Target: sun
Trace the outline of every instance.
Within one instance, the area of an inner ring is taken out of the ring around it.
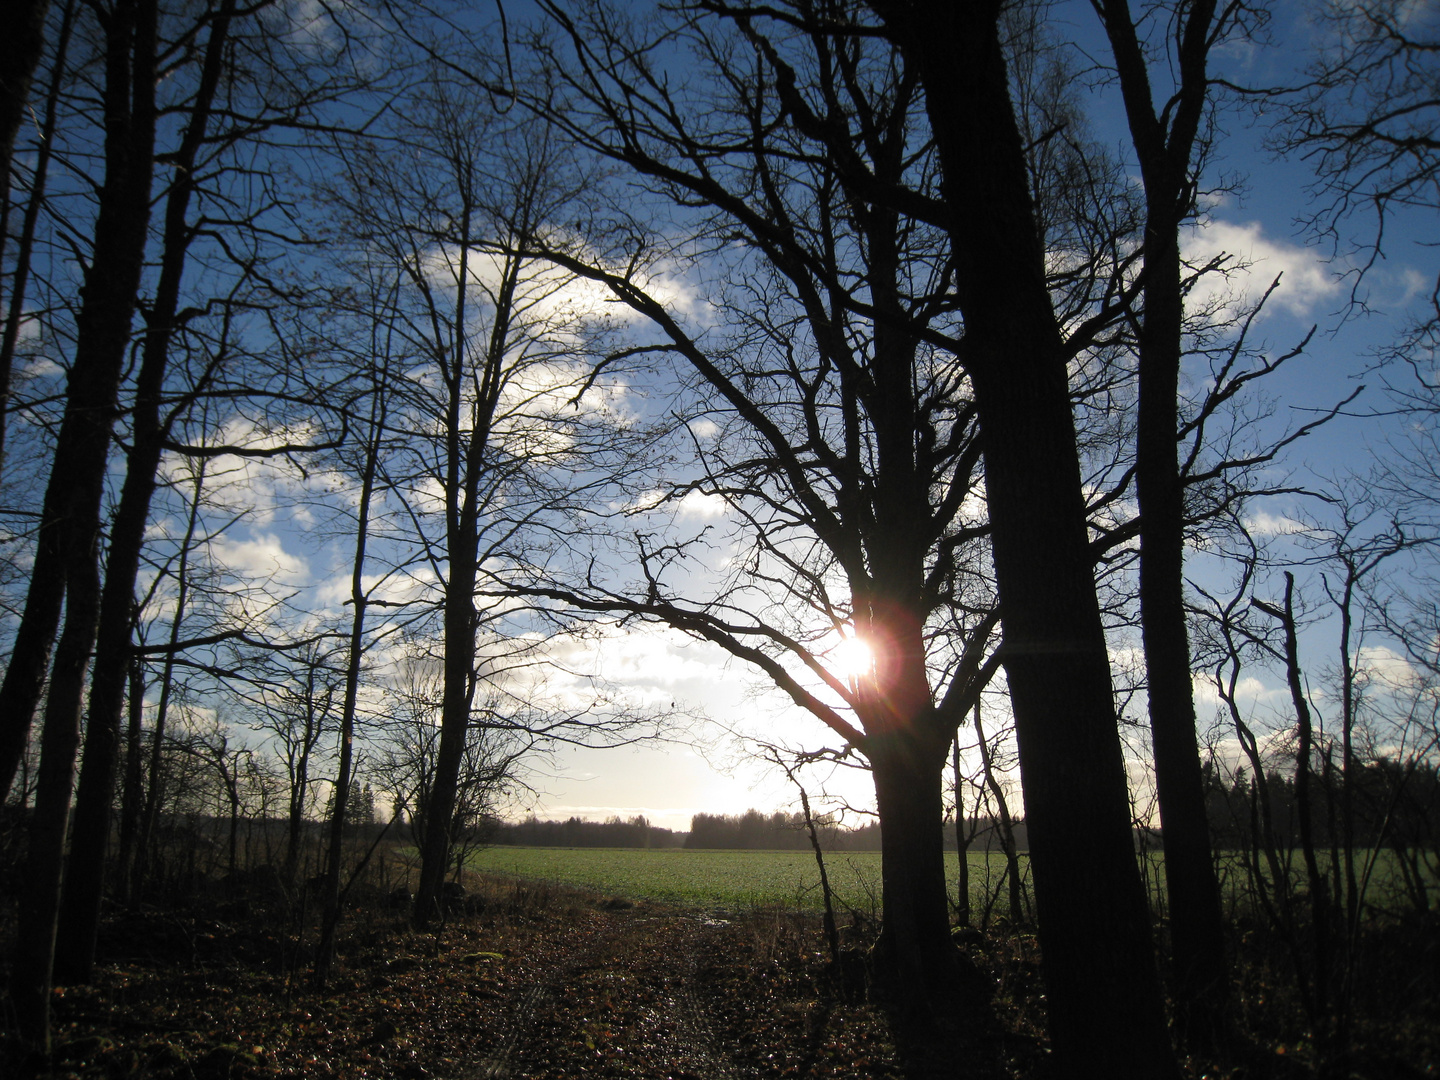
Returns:
[[[874,665],[874,655],[868,644],[856,637],[846,637],[828,652],[828,658],[832,666],[842,678],[851,681],[866,677],[872,673]]]

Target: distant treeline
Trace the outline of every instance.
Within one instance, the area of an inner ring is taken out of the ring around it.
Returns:
[[[563,821],[541,820],[532,815],[519,822],[495,821],[489,840],[496,845],[551,847],[677,848],[684,844],[685,833],[651,825],[643,815],[624,820],[615,815],[603,822],[584,821],[575,816]]]
[[[752,809],[742,814],[694,814],[689,833],[651,825],[643,815],[624,820],[615,815],[603,822],[587,821],[574,816],[566,820],[541,820],[532,814],[520,822],[490,821],[484,831],[488,842],[497,845],[535,847],[586,847],[763,850],[809,850],[810,844],[802,813],[764,812]],[[824,851],[880,851],[881,845],[878,823],[844,827],[822,819],[817,830]],[[977,851],[1001,851],[997,827],[987,818],[976,823],[966,820],[966,833],[974,836],[969,849]],[[1024,851],[1028,845],[1023,821],[1014,826],[1017,848]],[[956,850],[954,827],[945,830],[946,850]]]
[[[1440,834],[1440,768],[1433,762],[1414,760],[1407,763],[1381,756],[1371,761],[1352,760],[1348,775],[1339,762],[1327,762],[1314,772],[1310,794],[1312,842],[1318,850],[1345,847],[1347,819],[1353,846],[1391,848],[1422,878],[1417,861],[1436,849],[1434,838]],[[1242,767],[1226,778],[1209,762],[1205,769],[1208,818],[1216,848],[1247,851],[1263,840],[1265,831],[1279,850],[1297,848],[1302,844],[1300,802],[1293,771],[1272,769],[1259,778]]]
[[[697,814],[692,817],[691,831],[683,840],[686,849],[793,850],[809,849],[810,842],[802,814],[778,812],[768,814],[752,809],[740,815]],[[877,851],[882,849],[879,824],[872,822],[853,827],[845,827],[823,820],[818,823],[817,832],[823,851]],[[970,850],[1000,850],[999,834],[993,820],[983,819],[977,823],[966,821],[965,832],[974,835]],[[1014,826],[1017,849],[1029,847],[1024,825],[1021,821]],[[946,850],[956,850],[954,828],[949,826],[945,832]]]

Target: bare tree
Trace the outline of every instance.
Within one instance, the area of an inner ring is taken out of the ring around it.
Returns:
[[[1243,31],[1248,13],[1244,5],[1203,2],[1175,7],[1160,60],[1154,59],[1155,46],[1142,40],[1129,4],[1121,0],[1095,4],[1108,37],[1145,189],[1144,288],[1137,330],[1139,388],[1135,467],[1140,516],[1139,588],[1158,802],[1162,827],[1177,1000],[1184,1036],[1205,1045],[1215,1040],[1228,990],[1219,887],[1211,854],[1195,719],[1183,576],[1185,484],[1175,445],[1181,409],[1179,382],[1185,343],[1184,293],[1189,272],[1181,261],[1181,226],[1194,217],[1201,168],[1208,148],[1207,111],[1213,107],[1208,59],[1230,36]]]
[[[394,110],[386,142],[340,146],[341,182],[330,195],[347,232],[364,245],[352,257],[396,286],[370,316],[383,326],[407,367],[389,422],[412,433],[405,448],[382,462],[414,531],[409,543],[428,577],[412,576],[416,598],[432,606],[442,627],[443,693],[436,766],[425,787],[422,871],[414,918],[422,926],[434,915],[450,857],[450,835],[477,694],[481,692],[483,656],[511,647],[534,650],[504,627],[518,613],[502,599],[477,599],[482,567],[532,562],[531,551],[562,549],[571,510],[611,474],[605,461],[623,455],[624,429],[606,402],[605,376],[583,339],[601,320],[591,304],[566,293],[570,278],[530,255],[531,237],[584,191],[585,179],[542,128],[499,113],[472,88],[436,68]],[[604,721],[590,729],[603,741]]]
[[[65,410],[40,523],[39,544],[24,613],[1,689],[0,793],[8,793],[49,665],[51,646],[64,603],[67,624],[51,676],[36,814],[27,855],[27,889],[22,905],[23,946],[17,954],[10,978],[23,1037],[48,1050],[50,993],[64,850],[85,677],[100,601],[98,554],[100,505],[116,397],[143,265],[156,120],[157,8],[153,0],[118,0],[106,24],[106,167]]]
[[[1130,837],[1130,817],[1106,649],[1087,548],[1086,519],[1065,367],[1066,345],[1045,285],[1045,266],[998,34],[999,4],[876,4],[888,32],[918,72],[940,164],[946,223],[956,264],[956,297],[965,321],[965,367],[975,386],[977,414],[985,438],[985,476],[1000,605],[1004,613],[1004,657],[1016,721],[1053,1042],[1058,1059],[1080,1070],[1168,1076],[1177,1072],[1165,1027],[1148,918]],[[1069,780],[1077,771],[1087,778],[1082,792]],[[1094,933],[1098,918],[1106,921],[1107,934]],[[990,164],[974,169],[977,156]]]
[[[954,730],[1000,661],[992,653],[996,621],[985,569],[987,522],[977,508],[979,449],[970,387],[956,356],[956,324],[934,201],[904,187],[931,169],[914,140],[919,103],[914,79],[883,45],[806,30],[760,29],[745,19],[677,20],[652,31],[597,8],[577,17],[551,6],[565,49],[552,53],[555,97],[533,101],[581,147],[634,171],[625,208],[607,210],[582,240],[552,228],[544,238],[549,259],[599,284],[649,324],[658,341],[637,346],[674,355],[683,388],[674,445],[689,453],[651,498],[625,509],[639,523],[617,562],[556,588],[537,581],[533,590],[587,610],[659,622],[719,645],[754,668],[870,765],[880,811],[885,921],[876,960],[881,974],[904,994],[964,985],[950,940],[942,844],[942,772]],[[700,319],[675,302],[690,267],[713,285]],[[875,174],[870,190],[847,189],[836,146],[851,148]],[[864,671],[847,673],[834,660],[841,641],[854,637],[874,658]],[[702,498],[726,507],[727,520],[687,526],[686,511]],[[686,226],[678,242],[650,222],[678,209]],[[711,541],[743,552],[718,568],[707,565]],[[671,63],[681,47],[691,56],[683,72]]]

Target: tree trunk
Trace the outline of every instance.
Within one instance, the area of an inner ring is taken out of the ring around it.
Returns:
[[[14,357],[22,325],[26,317],[25,306],[36,228],[44,205],[50,160],[54,150],[60,92],[65,76],[65,60],[72,31],[77,0],[67,0],[62,16],[36,153],[10,281],[11,289],[3,332],[0,338],[0,473],[4,467],[5,443]],[[0,222],[7,234],[0,237],[0,251],[8,241],[8,193],[16,187],[9,173],[9,158],[0,167],[0,178],[4,178],[7,213]],[[0,80],[6,79],[7,62],[0,58]],[[5,43],[15,40],[7,35]],[[43,9],[48,0],[39,4]]]
[[[881,936],[875,951],[876,975],[895,989],[920,996],[954,983],[959,957],[951,941],[944,856],[943,774],[949,745],[898,733],[867,738],[867,753],[874,780],[881,834],[883,919]]]
[[[76,754],[79,742],[82,694],[99,601],[98,571],[95,550],[77,553],[67,583],[69,597],[65,628],[58,645],[44,720],[36,803],[29,830],[18,916],[17,938],[10,978],[10,994],[21,1038],[48,1055],[50,1044],[50,1002],[53,985],[52,975]]]
[[[413,919],[416,928],[424,928],[439,911],[440,892],[448,866],[460,772],[464,756],[475,689],[475,653],[477,618],[474,593],[479,569],[478,523],[481,486],[488,472],[489,439],[497,405],[506,381],[506,356],[521,259],[508,258],[496,300],[488,345],[480,372],[465,370],[466,288],[459,287],[451,330],[454,338],[448,381],[446,508],[446,550],[450,568],[444,596],[444,649],[441,730],[434,780],[427,802],[421,872]],[[468,244],[473,203],[467,199],[460,235],[467,238],[460,251],[458,283],[468,282],[471,250]],[[466,379],[472,379],[477,391],[468,424],[462,424]]]
[[[188,513],[186,534],[183,538],[176,568],[177,596],[168,636],[168,645],[162,670],[148,765],[148,782],[143,808],[140,815],[128,888],[129,895],[138,901],[144,887],[151,839],[157,824],[160,807],[163,747],[174,680],[175,658],[188,599],[188,557],[198,530],[205,474],[203,458],[195,477],[195,486]]]
[[[44,48],[44,30],[50,0],[14,0],[11,10],[5,21],[5,33],[0,36],[0,181],[8,191],[10,184],[10,170],[15,140],[23,119],[32,77]]]
[[[154,0],[123,0],[115,9],[106,43],[105,138],[106,175],[100,196],[92,261],[85,278],[66,404],[44,501],[32,578],[0,696],[0,800],[4,799],[24,751],[64,600],[67,551],[93,550],[120,377],[129,341],[145,251],[155,139],[154,68],[156,9]]]
[[[1011,923],[1016,924],[1026,921],[1027,917],[1023,904],[1023,886],[1013,824],[1007,800],[995,772],[989,746],[982,725],[980,705],[978,701],[973,716],[981,756],[984,781],[996,805],[997,823],[1002,851],[1006,860],[1009,912]]]
[[[425,928],[440,912],[441,890],[448,868],[459,776],[465,750],[472,697],[475,634],[473,592],[474,582],[473,553],[475,545],[472,532],[469,544],[471,566],[469,576],[462,573],[465,557],[458,545],[452,549],[445,613],[445,647],[441,729],[433,783],[426,803],[421,872],[413,920],[417,928]]]
[[[961,767],[960,743],[957,730],[957,736],[952,740],[951,749],[958,876],[956,898],[957,923],[962,926],[971,926],[973,907],[970,896],[971,880],[968,857],[970,845],[974,836],[974,829],[978,827],[979,804],[978,800],[970,831],[965,828],[963,793],[965,782]]]
[[[335,934],[340,914],[340,888],[345,820],[353,765],[353,738],[363,655],[367,599],[364,581],[370,511],[378,468],[378,457],[387,415],[386,401],[388,373],[382,370],[372,386],[371,414],[357,509],[351,587],[352,619],[348,644],[345,690],[340,721],[340,741],[334,802],[329,829],[329,845],[325,870],[325,895],[321,937],[317,951],[313,982],[316,989],[324,988],[334,959]]]
[[[190,234],[187,215],[194,184],[194,162],[208,125],[209,109],[223,66],[223,50],[236,0],[225,0],[211,26],[205,61],[191,117],[175,161],[175,180],[167,200],[161,272],[144,346],[136,393],[133,442],[121,497],[112,527],[101,603],[82,764],[76,796],[72,845],[73,865],[62,906],[60,943],[56,958],[57,976],[68,985],[90,982],[104,885],[105,854],[108,841],[133,626],[134,589],[167,426],[160,419],[160,405]]]
[[[999,2],[953,5],[932,0],[904,5],[877,4],[920,73],[942,169],[957,267],[956,293],[965,321],[965,361],[975,388],[982,432],[997,587],[1004,624],[1003,652],[1016,721],[1056,1074],[1172,1077],[1179,1074],[1167,1033],[1147,907],[1134,855],[1125,771],[1118,734],[1106,643],[1093,579],[1064,351],[1046,287],[1044,264],[998,33]]]
[[[143,662],[137,657],[131,656],[127,702],[128,718],[126,736],[125,773],[122,785],[119,845],[115,871],[117,887],[126,903],[133,899],[132,874],[143,803],[143,780],[142,745],[145,682]]]
[[[1228,992],[1220,892],[1211,850],[1195,716],[1183,573],[1184,484],[1177,462],[1178,401],[1184,318],[1179,227],[1192,208],[1191,161],[1207,94],[1206,62],[1216,9],[1213,0],[1201,0],[1187,11],[1178,49],[1180,92],[1166,107],[1167,124],[1156,118],[1145,61],[1126,0],[1106,0],[1103,6],[1105,26],[1115,58],[1135,150],[1141,163],[1147,203],[1144,260],[1144,312],[1139,334],[1139,391],[1136,445],[1136,479],[1140,518],[1140,601],[1157,795],[1161,820],[1179,1021],[1186,1036],[1207,1044],[1215,1038]]]
[[[490,416],[484,399],[475,403],[470,425],[463,425],[465,365],[466,300],[470,250],[468,243],[472,206],[467,200],[461,233],[467,242],[461,247],[456,304],[452,328],[454,339],[447,380],[448,396],[446,424],[446,551],[450,569],[444,590],[444,645],[441,729],[433,782],[426,803],[421,872],[413,916],[414,926],[424,929],[440,912],[441,890],[448,867],[459,774],[463,761],[474,691],[476,620],[474,594],[477,572],[478,490],[483,471]],[[492,346],[486,362],[495,366],[504,355]],[[497,306],[496,329],[509,313]]]
[[[1298,656],[1298,636],[1293,604],[1294,574],[1285,571],[1286,586],[1283,610],[1257,601],[1255,605],[1280,620],[1283,629],[1287,679],[1296,716],[1297,732],[1295,787],[1295,807],[1308,886],[1314,954],[1313,993],[1314,997],[1313,1019],[1319,1040],[1329,1039],[1329,988],[1331,961],[1331,899],[1324,874],[1318,863],[1314,833],[1311,781],[1313,777],[1313,723],[1303,684],[1303,675]]]

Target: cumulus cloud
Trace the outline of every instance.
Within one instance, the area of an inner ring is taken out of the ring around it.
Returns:
[[[1273,514],[1263,509],[1249,514],[1245,519],[1245,526],[1253,536],[1279,536],[1298,535],[1306,533],[1309,527],[1302,522],[1282,514]]]
[[[1235,697],[1243,715],[1254,710],[1258,706],[1288,698],[1288,690],[1283,687],[1272,687],[1253,675],[1246,675],[1238,679],[1235,688]],[[1205,705],[1219,708],[1223,705],[1218,684],[1211,673],[1196,672],[1192,674],[1192,686],[1196,706]]]
[[[634,325],[647,318],[616,298],[606,285],[574,274],[542,259],[526,261],[513,305],[521,322],[543,328],[560,337],[579,329],[581,325],[603,320],[622,325]],[[714,317],[711,303],[683,266],[671,260],[661,260],[630,276],[630,281],[669,311],[707,323]],[[467,257],[465,278],[477,301],[486,307],[499,292],[507,267],[507,257],[503,252],[471,251]],[[453,289],[461,278],[460,250],[452,245],[436,245],[425,254],[420,271],[438,288]],[[597,261],[591,252],[580,250],[578,256]],[[565,247],[567,238],[558,235],[553,242]]]
[[[679,519],[715,520],[727,516],[729,504],[720,496],[692,490],[680,498],[669,503]],[[646,513],[660,509],[666,502],[668,492],[660,489],[651,489],[640,494],[628,503],[616,508],[631,513]]]
[[[1260,222],[1239,224],[1211,219],[1189,231],[1182,239],[1182,255],[1196,269],[1215,259],[1227,256],[1227,272],[1205,273],[1190,294],[1189,303],[1193,310],[1218,309],[1223,317],[1234,317],[1258,300],[1270,283],[1283,274],[1279,287],[1267,303],[1266,312],[1282,311],[1299,318],[1307,318],[1317,309],[1340,299],[1342,285],[1317,251],[1265,236]]]
[[[679,502],[679,515],[683,518],[714,519],[724,517],[729,509],[728,503],[720,496],[690,490]]]
[[[248,539],[236,539],[226,532],[212,540],[211,547],[215,560],[245,581],[259,581],[271,579],[282,585],[297,586],[305,583],[309,575],[307,562],[304,558],[287,552],[280,537],[273,532],[252,534]]]
[[[1409,659],[1388,647],[1376,645],[1360,647],[1354,658],[1356,668],[1372,681],[1396,688],[1412,687],[1419,683],[1421,677]]]

